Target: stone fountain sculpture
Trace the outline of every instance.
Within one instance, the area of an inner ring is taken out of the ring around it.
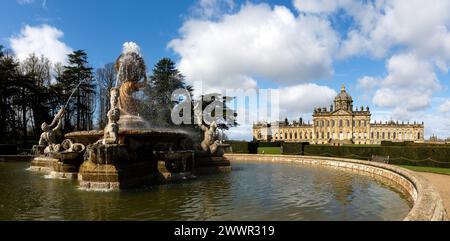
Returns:
[[[54,118],[51,124],[49,126],[45,121],[41,126],[41,128],[43,132],[40,137],[39,144],[39,145],[34,147],[35,151],[39,154],[47,154],[56,153],[60,151],[60,146],[62,146],[58,143],[57,136],[59,133],[60,135],[62,124],[62,118],[64,115],[65,110],[63,106],[60,111],[58,113]],[[54,127],[55,123],[57,125]]]
[[[224,158],[220,142],[217,137],[217,125],[201,126],[204,131],[204,139],[202,143],[194,146],[199,146],[198,150],[193,147],[191,134],[183,130],[156,128],[149,128],[149,123],[139,116],[139,103],[134,94],[147,84],[146,67],[138,46],[132,42],[124,44],[122,53],[116,62],[117,79],[115,88],[111,88],[111,108],[108,112],[108,124],[103,130],[83,131],[72,132],[65,135],[66,140],[59,146],[53,136],[53,132],[59,131],[63,110],[59,113],[53,122],[60,124],[51,130],[47,125],[43,125],[45,130],[41,142],[42,154],[33,160],[31,168],[39,169],[43,166],[47,167],[46,171],[67,172],[75,173],[81,188],[88,190],[114,190],[157,182],[163,182],[188,178],[194,174],[221,172],[231,170],[230,162]]]
[[[139,116],[139,101],[135,100],[134,94],[145,87],[148,81],[147,79],[145,62],[140,52],[140,48],[135,43],[129,42],[124,44],[123,52],[122,53],[117,60],[115,64],[115,68],[117,73],[117,79],[116,88],[120,83],[119,94],[119,108],[121,113],[121,117],[119,121],[119,126],[123,129],[145,129],[149,127],[149,125],[144,119]]]
[[[39,145],[33,147],[35,155],[30,168],[31,171],[43,172],[57,178],[75,178],[79,167],[83,159],[83,154],[85,150],[85,146],[79,143],[75,143],[69,139],[64,140],[61,144],[58,141],[58,136],[61,135],[62,122],[65,112],[65,107],[62,107],[55,117],[50,125],[44,122],[41,127],[43,132],[40,137]]]
[[[217,125],[215,121],[210,125],[209,129],[206,125],[201,125],[201,129],[204,133],[204,138],[202,142],[201,143],[201,147],[203,151],[211,155],[212,156],[223,156],[223,150],[219,147],[221,147],[221,143],[218,137],[217,130]]]
[[[104,136],[102,140],[100,140],[101,144],[105,145],[112,144],[118,144],[119,140],[119,126],[118,122],[120,118],[120,110],[118,105],[119,95],[119,94],[116,88],[112,88],[111,91],[111,97],[110,104],[111,108],[107,114],[108,118],[108,123],[104,130]]]

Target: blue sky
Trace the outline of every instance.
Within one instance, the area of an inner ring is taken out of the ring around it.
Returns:
[[[46,55],[54,62],[61,60],[67,51],[79,49],[85,49],[94,68],[116,60],[125,41],[133,41],[140,45],[149,69],[160,58],[169,57],[175,60],[181,70],[191,82],[202,80],[204,88],[208,90],[231,88],[277,88],[282,92],[280,117],[309,119],[314,106],[329,106],[341,85],[345,84],[355,100],[355,106],[370,106],[375,120],[425,121],[427,135],[437,134],[442,137],[450,137],[450,99],[448,70],[450,65],[450,18],[445,11],[450,5],[447,0],[437,0],[432,4],[418,0],[369,1],[347,0],[276,0],[272,1],[254,0],[183,0],[153,1],[130,0],[126,1],[88,0],[67,1],[45,0],[7,0],[2,2],[2,9],[9,14],[0,14],[0,43],[20,56],[35,52]],[[250,139],[251,123],[246,123],[230,134],[236,139]],[[412,17],[411,12],[421,12]]]

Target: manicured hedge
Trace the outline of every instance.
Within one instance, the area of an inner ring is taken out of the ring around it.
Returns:
[[[323,146],[311,145],[309,146],[305,146],[305,155],[310,155],[351,158],[370,160],[372,155],[385,156],[390,156],[390,164],[421,166],[425,166],[450,168],[450,148],[443,146],[436,146],[432,147],[426,146],[381,146],[377,147],[351,146],[333,147],[335,146]]]
[[[380,146],[361,146],[363,145],[346,146],[310,145],[307,143],[271,143],[255,142],[233,141],[228,143],[232,145],[230,149],[233,153],[244,154],[257,154],[259,148],[281,147],[283,154],[288,155],[307,155],[331,157],[337,157],[357,159],[370,160],[372,155],[385,156],[389,156],[391,165],[392,164],[415,166],[420,166],[450,168],[450,146],[446,145],[421,145],[407,142],[402,144],[397,143],[387,146],[387,142]]]
[[[307,145],[309,145],[309,143],[291,143],[285,142],[287,143],[283,143],[282,146],[283,154],[288,155],[303,155],[305,149],[303,148]]]
[[[231,141],[226,143],[231,145],[230,151],[233,153],[242,154],[248,154],[249,152],[249,143],[244,141]]]
[[[258,152],[259,142],[249,142],[248,145],[248,153],[251,154],[257,154]]]

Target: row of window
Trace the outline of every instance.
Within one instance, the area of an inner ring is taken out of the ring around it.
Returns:
[[[413,140],[414,136],[412,132],[406,133],[398,132],[400,133],[392,132],[371,132],[371,139],[394,140]],[[350,133],[340,133],[338,137],[337,134],[328,132],[327,133],[321,132],[322,133],[317,132],[315,136],[321,139],[352,139],[350,138],[368,139],[367,133],[353,133],[353,138]],[[276,140],[286,140],[307,139],[314,138],[312,132],[308,133],[300,132],[293,132],[295,133],[289,132],[281,133],[275,133],[274,138]],[[422,137],[420,131],[417,135],[417,139],[420,140]],[[257,138],[262,138],[261,134],[259,133]]]
[[[350,125],[351,121],[349,120],[341,120],[337,121],[333,120],[329,121],[321,120],[323,121],[315,121],[315,126],[318,127],[344,127],[344,124],[346,124],[346,127],[351,127]],[[366,126],[370,123],[368,121],[364,121],[358,120],[359,121],[353,120],[352,122],[352,126],[357,127],[368,127]]]

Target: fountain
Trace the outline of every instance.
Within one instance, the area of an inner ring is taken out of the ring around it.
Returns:
[[[179,130],[156,128],[150,128],[150,123],[139,116],[138,109],[139,102],[133,95],[147,84],[146,67],[138,46],[132,42],[124,44],[123,52],[117,60],[115,66],[117,73],[116,87],[111,89],[111,108],[108,113],[108,124],[104,130],[71,132],[65,135],[66,140],[60,146],[52,135],[59,130],[58,126],[53,129],[49,128],[61,119],[64,113],[64,108],[60,111],[51,125],[43,125],[44,137],[42,143],[35,147],[36,156],[32,162],[30,170],[48,173],[55,177],[66,178],[72,178],[77,177],[81,188],[87,190],[114,190],[147,184],[187,179],[198,174],[206,174],[220,172],[229,172],[231,168],[230,162],[223,157],[223,148],[227,147],[219,143],[216,133],[217,124],[213,123],[208,127],[202,124],[201,128],[205,133],[203,143],[195,143],[189,133]]]

